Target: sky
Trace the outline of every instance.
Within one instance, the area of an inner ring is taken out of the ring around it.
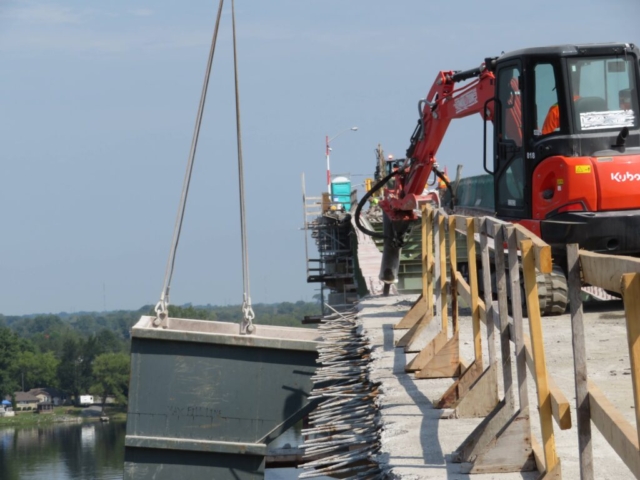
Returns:
[[[4,0],[0,1],[0,200],[0,313],[7,315],[133,309],[159,301],[218,4],[215,0],[168,1]],[[318,285],[306,284],[301,178],[305,174],[307,195],[319,195],[325,188],[325,136],[341,135],[332,142],[332,173],[349,173],[355,188],[362,192],[364,179],[373,175],[376,145],[381,144],[385,152],[402,158],[418,118],[417,102],[426,95],[439,70],[463,70],[479,66],[484,58],[520,48],[569,43],[640,42],[640,0],[470,1],[295,0],[236,1],[239,73],[251,291],[252,303],[311,300]],[[171,292],[171,304],[238,304],[243,302],[230,4],[227,0],[224,9]],[[482,123],[479,117],[454,121],[439,151],[438,162],[453,171],[462,163],[465,176],[482,173]]]

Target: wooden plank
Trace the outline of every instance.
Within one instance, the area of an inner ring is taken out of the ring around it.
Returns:
[[[468,221],[473,219],[471,217],[467,217],[462,215],[456,215],[453,217],[455,221],[455,229],[461,233],[466,236],[467,234],[467,229]],[[473,235],[470,236],[473,237]]]
[[[520,242],[525,239],[529,239],[532,243],[535,251],[535,266],[543,273],[552,273],[552,258],[550,246],[525,227],[519,224],[514,224],[514,227],[518,236],[518,241]]]
[[[432,267],[434,262],[433,259],[433,209],[428,205],[422,204],[422,256],[423,260],[422,267],[423,268],[422,275],[422,294],[426,301],[429,308],[433,309],[433,272]]]
[[[572,425],[570,409],[570,405],[568,400],[562,391],[557,385],[550,375],[548,378],[548,384],[551,403],[551,408],[554,419],[562,431],[565,430],[571,429]]]
[[[504,251],[500,248],[494,255],[495,268],[498,303],[499,326],[500,336],[502,367],[504,391],[504,398],[507,406],[512,414],[515,410],[513,387],[512,367],[510,341],[510,334],[508,312],[508,302],[506,276],[506,269]],[[501,225],[493,225],[493,236],[497,245],[504,245],[504,233]]]
[[[554,466],[550,472],[546,471],[539,477],[539,480],[562,480],[561,465],[560,459],[558,459],[558,461],[555,466]]]
[[[536,437],[533,434],[531,437],[532,450],[537,469],[540,472],[544,472],[545,470],[544,452]]]
[[[486,219],[476,219],[476,225],[477,229],[480,234],[481,256],[483,291],[485,310],[485,320],[487,336],[489,361],[490,365],[496,363],[495,336],[494,316],[496,313],[493,306],[493,298],[491,274],[491,265],[489,252],[487,224]]]
[[[464,278],[460,272],[456,272],[456,276],[457,290],[458,293],[468,305],[472,304],[471,288]],[[484,302],[481,299],[477,298],[476,301],[479,314],[480,320],[481,321],[486,324],[486,311]]]
[[[640,274],[626,274],[622,276],[622,293],[624,301],[627,330],[627,336],[629,349],[632,378],[632,382],[636,420],[636,426],[639,444],[640,442]]]
[[[570,409],[570,403],[562,391],[555,382],[552,376],[548,375],[547,380],[548,388],[551,399],[551,406],[553,418],[561,429],[562,430],[570,429],[572,425]],[[524,337],[526,360],[527,364],[535,379],[536,378],[535,369],[535,365],[532,354],[532,348],[529,336],[525,334]]]
[[[480,377],[483,371],[474,360],[469,367],[465,369],[457,380],[450,386],[437,403],[435,407],[441,409],[454,407],[458,400],[464,396],[476,380]]]
[[[487,227],[487,231],[490,232],[489,236],[494,239],[494,232],[502,229],[502,227],[509,225],[514,225],[509,222],[504,221],[494,217],[488,217],[482,217],[486,223]]]
[[[544,349],[538,292],[536,280],[535,261],[535,255],[531,240],[525,239],[520,242],[522,254],[523,270],[532,349],[532,353],[535,366],[535,375],[537,387],[537,395],[545,460],[547,471],[551,471],[558,463],[555,446],[555,440],[553,428],[551,397],[549,392],[545,353]]]
[[[497,377],[497,366],[495,363],[490,365],[480,376],[477,380],[467,387],[466,391],[463,390],[464,385],[461,383],[459,391],[461,392],[458,402],[454,405],[455,411],[455,418],[471,418],[484,417],[490,414],[499,402],[498,396]]]
[[[569,244],[567,248],[568,281],[572,328],[572,337],[576,400],[576,408],[579,449],[579,455],[581,480],[594,480],[590,413],[587,381],[588,377],[583,315],[583,307],[581,295],[582,283],[580,277],[579,250],[577,244]]]
[[[505,231],[508,245],[508,258],[511,298],[511,306],[514,330],[514,339],[516,354],[516,361],[518,384],[518,393],[520,410],[529,406],[527,381],[527,375],[526,352],[524,340],[520,279],[520,275],[517,240],[517,234],[513,226],[507,226]]]
[[[459,333],[456,332],[441,348],[437,350],[430,361],[419,371],[415,373],[415,378],[419,379],[434,378],[449,378],[460,375],[461,371],[460,365],[459,346]]]
[[[433,319],[433,315],[428,311],[416,324],[416,325],[409,330],[396,344],[396,348],[404,348],[405,353],[418,352],[422,349],[418,347],[417,342],[421,334]]]
[[[468,305],[471,305],[471,292],[470,287],[460,272],[455,272],[456,274],[457,292],[463,299]]]
[[[473,462],[478,453],[489,446],[501,429],[508,424],[512,414],[506,407],[504,401],[501,401],[490,414],[481,421],[472,432],[451,455],[451,463],[460,463]]]
[[[428,309],[427,303],[422,294],[420,295],[408,312],[405,315],[398,324],[394,325],[393,329],[409,329],[416,325],[416,324],[426,313]]]
[[[640,449],[636,430],[610,402],[593,382],[588,382],[589,399],[591,414],[591,419],[596,426],[611,446],[629,468],[636,478],[640,478]]]
[[[428,283],[429,257],[427,243],[428,245],[429,217],[429,212],[425,203],[421,207],[421,248],[422,270],[422,296],[425,300],[428,306],[432,306],[432,298],[428,296]]]
[[[451,299],[452,321],[452,327],[455,333],[459,330],[458,312],[458,293],[457,280],[457,253],[455,224],[456,222],[455,217],[450,216],[448,220],[449,250],[449,263],[450,279],[449,284]]]
[[[439,210],[437,218],[438,240],[438,253],[440,262],[439,265],[439,286],[441,298],[440,299],[440,306],[441,330],[447,333],[448,327],[448,304],[447,285],[446,266],[447,264],[446,251],[445,222],[446,218]]]
[[[530,440],[531,435],[528,409],[515,415],[510,412],[510,408],[501,402],[492,413],[497,412],[495,416],[489,415],[470,436],[473,440],[466,454],[466,461],[461,466],[461,473],[498,473],[531,471],[536,469],[536,464],[534,459]]]
[[[579,250],[580,263],[585,283],[603,288],[610,291],[621,293],[621,276],[626,273],[640,273],[640,259],[620,256],[600,254]]]
[[[433,270],[432,281],[433,285],[432,286],[434,293],[435,317],[440,320],[441,327],[442,329],[442,285],[441,278],[442,280],[441,267],[442,265],[441,260],[440,239],[439,218],[436,211],[433,215],[433,239],[434,247],[432,255],[434,265]]]
[[[442,349],[447,342],[447,335],[441,331],[405,366],[405,372],[414,372],[423,369],[441,348]]]

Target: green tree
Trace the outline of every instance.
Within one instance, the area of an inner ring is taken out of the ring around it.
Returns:
[[[16,359],[20,352],[21,339],[8,328],[4,327],[0,327],[0,399],[3,399],[6,395],[14,392],[19,386],[16,375]]]
[[[103,413],[108,395],[113,395],[119,403],[126,403],[127,399],[130,365],[129,356],[122,353],[105,353],[95,358],[93,365],[93,375],[95,382],[90,390],[92,394],[102,397],[103,402],[102,407]]]
[[[55,357],[52,352],[40,353],[36,353],[28,351],[18,353],[15,367],[19,374],[24,375],[24,385],[25,391],[39,387],[58,387],[57,371],[59,362]]]
[[[69,336],[64,339],[60,360],[58,367],[58,378],[60,389],[77,397],[80,393],[81,385],[80,379],[81,375],[82,354],[81,353],[81,340],[73,336]]]
[[[125,343],[120,339],[116,333],[103,327],[95,336],[97,341],[100,346],[101,353],[117,353],[122,351],[125,347]]]

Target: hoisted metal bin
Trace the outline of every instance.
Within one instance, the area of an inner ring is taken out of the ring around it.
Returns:
[[[130,389],[125,447],[125,480],[226,479],[263,479],[267,444],[300,419],[314,406],[306,400],[312,387],[311,377],[316,367],[318,333],[311,329],[257,325],[254,335],[239,335],[239,325],[230,323],[169,318],[165,328],[153,327],[153,317],[145,316],[132,328]]]

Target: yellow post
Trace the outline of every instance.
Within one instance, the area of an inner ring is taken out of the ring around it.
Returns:
[[[426,303],[429,312],[432,312],[433,306],[433,285],[432,276],[433,254],[433,209],[425,203],[421,206],[422,216],[422,290],[423,298]]]
[[[533,359],[535,367],[539,412],[543,442],[546,471],[551,472],[558,463],[556,452],[553,425],[551,398],[548,383],[546,361],[543,340],[541,319],[535,267],[536,261],[531,239],[526,239],[521,241],[520,245],[522,253],[523,273],[530,332]]]

